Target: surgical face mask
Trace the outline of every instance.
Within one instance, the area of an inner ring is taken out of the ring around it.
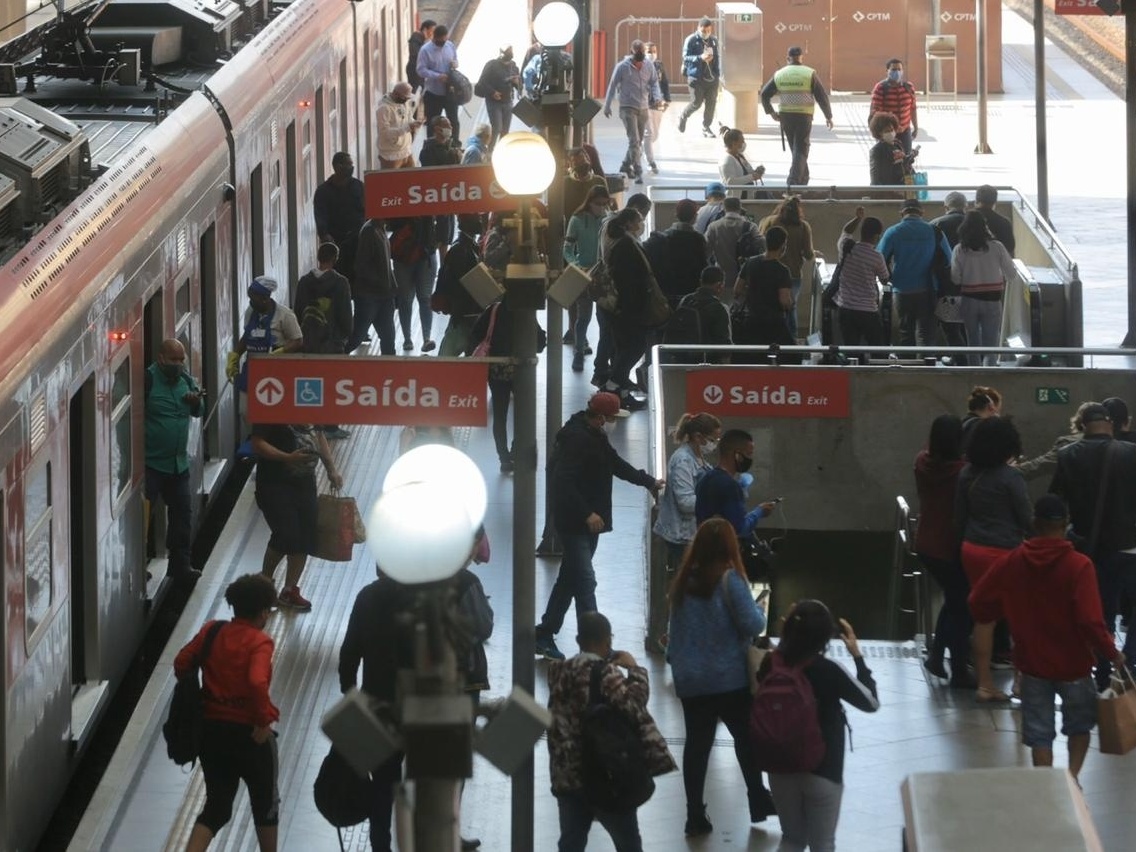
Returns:
[[[712,453],[716,451],[719,443],[717,440],[708,440],[703,444],[702,449],[703,453]]]
[[[902,79],[903,73],[901,70],[893,69],[889,70],[887,75],[890,82],[898,82]]]
[[[894,131],[889,131],[882,134],[881,139],[885,142],[890,144],[895,142],[897,135]]]
[[[737,454],[735,457],[736,471],[739,473],[745,473],[751,469],[753,461],[753,457],[747,457]]]
[[[616,429],[617,424],[617,420],[605,420],[603,427],[604,432],[609,435],[613,434]]]

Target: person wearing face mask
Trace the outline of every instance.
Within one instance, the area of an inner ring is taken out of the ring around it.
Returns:
[[[582,147],[570,148],[567,154],[567,170],[564,181],[564,210],[570,212],[577,211],[595,186],[607,190],[607,182],[605,177],[595,171],[587,151]]]
[[[381,100],[377,113],[379,132],[379,155],[381,169],[412,168],[414,164],[412,149],[414,135],[421,124],[414,116],[414,105],[410,103],[412,91],[410,85],[405,82],[398,82]]]
[[[668,460],[666,481],[669,485],[660,497],[657,518],[652,531],[666,541],[668,577],[673,577],[681,564],[682,558],[697,529],[695,518],[695,485],[701,476],[710,471],[713,466],[709,459],[717,450],[721,434],[721,422],[716,416],[704,412],[695,414],[684,413],[675,426],[672,435],[678,447]]]
[[[683,110],[678,123],[679,133],[685,133],[687,120],[705,104],[703,115],[703,136],[713,138],[714,134],[711,127],[715,112],[721,75],[718,42],[713,33],[713,21],[708,17],[702,17],[699,22],[698,30],[687,38],[684,44],[683,73],[688,82],[692,98],[690,104]]]
[[[751,536],[759,520],[772,512],[775,504],[771,502],[763,502],[751,511],[746,512],[746,492],[739,480],[740,475],[748,472],[752,466],[754,454],[754,442],[751,434],[743,430],[731,429],[723,434],[718,445],[718,464],[699,479],[695,488],[696,494],[694,512],[696,522],[699,526],[708,519],[716,516],[724,518],[731,523],[740,539]]]
[[[654,65],[662,95],[662,100],[650,100],[650,109],[648,117],[648,127],[644,136],[644,148],[650,171],[654,175],[658,174],[655,149],[660,137],[660,132],[663,115],[669,106],[671,98],[668,78],[664,64],[658,57],[658,46],[653,42],[646,42],[645,47],[647,61]]]
[[[442,115],[433,118],[428,125],[432,135],[424,141],[419,154],[419,164],[424,167],[457,165],[461,163],[463,152],[460,141],[454,138],[453,127],[449,119]],[[435,245],[439,253],[439,259],[444,260],[447,251],[455,236],[455,223],[453,215],[441,215],[434,218],[435,238]]]
[[[433,30],[430,41],[425,42],[419,51],[416,63],[416,71],[423,81],[423,103],[427,122],[444,112],[451,122],[455,137],[460,138],[459,105],[449,95],[448,86],[450,71],[458,66],[456,48],[453,42],[448,39],[448,27],[439,24]]]
[[[637,183],[642,183],[642,146],[652,99],[661,103],[663,97],[654,63],[647,61],[644,42],[637,39],[631,43],[631,53],[616,65],[609,83],[603,111],[605,117],[610,118],[612,113],[612,104],[618,91],[619,98],[619,112],[628,140],[628,147],[621,170]]]
[[[543,616],[536,630],[536,654],[548,659],[561,660],[565,657],[556,646],[555,636],[562,627],[567,610],[575,600],[577,620],[585,613],[596,611],[596,579],[592,562],[601,533],[612,531],[612,477],[643,487],[656,496],[665,483],[643,470],[634,468],[615,451],[608,438],[618,419],[627,416],[615,394],[600,391],[592,395],[585,409],[574,414],[557,433],[550,454],[553,521],[563,547],[563,559]]]
[[[906,176],[910,170],[910,163],[897,136],[898,122],[896,116],[888,112],[876,112],[869,123],[869,130],[877,141],[869,153],[870,182],[871,186],[889,186],[904,185]],[[876,192],[874,197],[903,197],[903,191]]]
[[[743,132],[735,128],[724,130],[722,137],[726,152],[719,164],[719,171],[722,182],[730,186],[750,186],[761,183],[765,170],[763,164],[753,168],[745,156],[747,145]],[[744,191],[740,197],[744,199],[750,196]]]
[[[149,365],[145,373],[145,497],[152,504],[160,497],[167,510],[166,548],[168,557],[167,576],[176,581],[191,581],[201,574],[190,567],[192,506],[189,483],[188,443],[190,418],[202,416],[204,393],[185,369],[187,356],[183,344],[176,339],[165,339],[159,348],[155,362]]]
[[[336,243],[340,252],[335,269],[350,280],[353,276],[358,234],[366,219],[363,182],[354,176],[354,162],[351,154],[345,151],[334,153],[332,160],[333,174],[316,189],[313,198],[313,209],[319,243]]]
[[[576,208],[567,224],[563,253],[565,262],[575,264],[587,271],[594,267],[599,258],[600,230],[611,200],[606,185],[593,185],[582,203]],[[574,346],[572,366],[573,372],[582,372],[584,368],[584,357],[592,351],[587,339],[587,331],[593,315],[593,301],[585,290],[569,309],[569,329],[564,342]]]
[[[890,113],[897,118],[897,137],[905,154],[910,156],[912,152],[912,140],[918,136],[917,107],[914,85],[904,79],[904,64],[899,58],[891,58],[886,64],[886,77],[875,85],[872,92],[868,118],[869,124],[877,113],[884,112]]]
[[[487,61],[474,88],[474,94],[483,98],[491,129],[490,149],[496,140],[509,131],[512,116],[511,112],[514,96],[521,91],[521,73],[514,59],[512,46],[505,46],[500,49],[498,57]]]

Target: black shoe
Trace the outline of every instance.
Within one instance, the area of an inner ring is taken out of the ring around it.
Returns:
[[[509,459],[504,459],[500,461],[500,472],[503,474],[510,474],[514,472],[515,468],[515,464],[513,460]]]
[[[749,811],[751,824],[762,822],[770,816],[775,816],[777,811],[770,792],[766,788],[762,787],[749,799]]]
[[[608,380],[607,374],[599,372],[595,372],[589,382],[594,386],[602,389]]]
[[[584,355],[580,352],[576,352],[573,357],[571,367],[572,371],[578,373],[584,371]]]
[[[575,345],[575,336],[574,331],[570,330],[563,335],[562,342],[565,345]]]
[[[646,399],[640,399],[628,392],[624,392],[620,394],[621,408],[628,410],[630,412],[642,410],[648,405]]]
[[[678,123],[678,129],[680,133],[684,133],[686,129],[687,117],[685,114],[681,114]]]
[[[193,568],[172,569],[168,573],[169,578],[176,583],[183,584],[194,584],[202,575],[202,571]]]
[[[478,849],[481,845],[481,841],[476,838],[463,838],[461,840],[461,849],[463,852],[467,852],[467,850],[473,850]]]
[[[945,667],[942,659],[933,660],[929,658],[923,662],[924,668],[931,674],[936,677],[942,679],[947,679],[949,675]]]
[[[704,805],[700,805],[697,809],[692,809],[688,806],[688,816],[685,825],[684,832],[686,836],[697,836],[709,834],[713,831],[713,827],[706,814]]]

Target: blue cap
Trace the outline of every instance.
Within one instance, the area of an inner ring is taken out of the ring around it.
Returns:
[[[726,196],[726,188],[724,184],[720,182],[712,182],[707,184],[705,190],[705,195],[707,198],[713,195],[719,195]]]
[[[268,276],[257,276],[250,284],[248,289],[250,293],[271,297],[278,287],[277,282],[272,278]]]

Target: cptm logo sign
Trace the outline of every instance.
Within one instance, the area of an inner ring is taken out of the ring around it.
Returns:
[[[850,375],[840,370],[809,369],[805,370],[769,369],[747,370],[695,370],[687,373],[687,407],[704,407],[719,417],[763,417],[844,418],[850,415]]]
[[[813,28],[813,24],[801,23],[791,23],[787,24],[783,22],[779,22],[774,25],[773,29],[780,35],[790,32],[794,33],[803,32],[811,32]]]
[[[891,20],[891,12],[871,12],[865,13],[858,10],[852,14],[852,18],[856,23],[871,22],[887,22]]]

